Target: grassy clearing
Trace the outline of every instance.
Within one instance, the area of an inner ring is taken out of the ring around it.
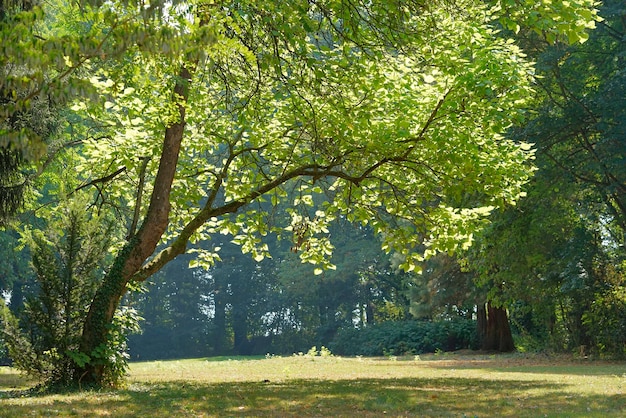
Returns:
[[[20,391],[28,386],[28,382],[19,379],[15,372],[5,368],[0,370],[0,417],[45,416],[105,416],[124,417],[147,416],[192,417],[221,416],[330,416],[334,417],[415,416],[485,417],[498,416],[533,417],[597,417],[626,416],[626,363],[579,361],[556,358],[526,357],[522,355],[498,356],[457,354],[390,359],[362,359],[327,357],[296,357],[260,359],[201,359],[137,363],[131,365],[128,388],[123,390],[55,395],[25,396]]]

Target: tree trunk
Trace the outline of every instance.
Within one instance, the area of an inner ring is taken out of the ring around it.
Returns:
[[[486,304],[479,304],[477,307],[477,333],[481,349],[483,347],[486,339],[487,331],[487,315]]]
[[[153,253],[167,227],[170,209],[170,193],[176,170],[185,124],[185,105],[188,95],[191,72],[183,65],[174,89],[173,99],[177,104],[180,119],[165,130],[163,147],[149,207],[144,220],[137,234],[131,238],[117,256],[111,268],[105,276],[91,303],[83,328],[80,351],[92,359],[82,367],[78,367],[76,379],[86,382],[102,383],[105,367],[101,358],[97,358],[96,349],[107,346],[108,329],[120,301],[126,290],[126,286],[133,276]]]
[[[15,279],[12,284],[11,291],[11,296],[10,300],[9,307],[12,313],[17,314],[24,305],[24,295],[23,291],[24,283],[21,279]]]
[[[516,350],[510,328],[506,309],[502,307],[495,307],[488,301],[486,309],[483,307],[484,315],[484,323],[481,324],[481,315],[479,315],[479,326],[484,330],[481,349],[490,351],[509,352]],[[479,336],[481,330],[479,327]]]
[[[215,355],[221,355],[226,354],[226,342],[227,338],[226,323],[226,299],[227,295],[225,285],[221,279],[215,279],[214,302],[215,310],[213,319],[212,334],[213,343],[212,352]]]
[[[232,317],[233,341],[234,353],[238,355],[250,355],[249,349],[248,330],[248,311],[246,307],[234,305],[232,311],[231,319]]]
[[[374,312],[375,306],[373,301],[370,300],[366,302],[365,308],[366,318],[366,323],[367,325],[371,325],[375,323],[374,316]]]

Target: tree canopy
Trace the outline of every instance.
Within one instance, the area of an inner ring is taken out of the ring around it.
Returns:
[[[405,23],[404,35],[391,45],[384,32],[390,28],[342,27],[313,5],[308,9],[264,10],[253,4],[238,3],[239,10],[211,11],[211,21],[195,32],[187,16],[169,31],[181,30],[178,49],[167,38],[161,46],[177,57],[166,62],[138,49],[128,53],[133,58],[102,71],[91,80],[102,92],[103,108],[77,103],[75,110],[85,109],[93,122],[101,124],[97,139],[85,138],[83,171],[86,181],[111,180],[103,202],[123,202],[130,214],[141,203],[134,199],[138,178],[149,192],[165,155],[159,136],[171,121],[186,129],[172,188],[171,245],[136,274],[144,278],[181,250],[189,239],[205,238],[216,232],[230,232],[255,258],[265,255],[257,236],[269,232],[265,214],[255,210],[246,212],[236,221],[218,216],[238,211],[263,194],[276,201],[285,196],[284,187],[300,187],[302,195],[293,202],[292,228],[306,229],[309,255],[328,246],[318,235],[329,218],[341,215],[372,224],[376,231],[385,234],[387,247],[407,254],[421,243],[439,250],[451,250],[459,240],[468,239],[476,221],[487,215],[492,207],[516,200],[530,171],[525,163],[532,153],[501,137],[501,133],[521,114],[524,101],[530,96],[530,67],[515,44],[502,38],[486,24],[494,19],[484,7],[465,8],[461,14],[447,7],[423,9]],[[312,194],[327,191],[327,205],[313,218],[305,207],[313,203]],[[421,258],[407,258],[407,268]],[[181,64],[180,58],[189,55],[198,55]],[[358,41],[350,41],[353,30]]]

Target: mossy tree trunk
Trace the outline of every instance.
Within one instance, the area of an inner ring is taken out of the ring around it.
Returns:
[[[84,324],[81,342],[81,352],[91,357],[97,348],[107,344],[107,334],[115,312],[128,284],[155,250],[162,236],[167,229],[170,210],[170,193],[175,174],[185,126],[185,107],[191,75],[187,67],[182,67],[174,91],[173,98],[177,101],[179,120],[166,128],[160,161],[148,210],[143,222],[136,235],[132,236],[114,261],[92,301]],[[101,383],[106,367],[101,362],[93,360],[78,369],[76,379],[85,382]]]

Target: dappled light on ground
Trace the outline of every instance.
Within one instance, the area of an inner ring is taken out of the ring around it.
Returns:
[[[109,392],[87,392],[59,395],[21,396],[10,387],[17,387],[15,374],[0,373],[1,404],[8,417],[35,416],[112,416],[117,417],[150,416],[191,417],[219,416],[415,416],[623,416],[626,412],[626,363],[567,361],[560,359],[525,358],[521,355],[509,356],[450,356],[443,355],[405,358],[366,359],[328,358],[300,356],[254,360],[239,360],[207,361],[202,359],[132,364],[128,388]]]

